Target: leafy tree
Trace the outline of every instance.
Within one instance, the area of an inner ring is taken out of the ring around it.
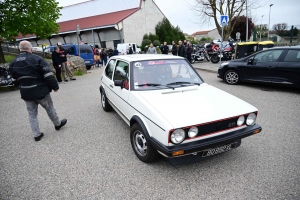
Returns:
[[[156,40],[153,41],[153,46],[156,46],[154,47],[160,46],[160,41]]]
[[[199,40],[202,42],[207,42],[205,41],[209,42],[212,41],[212,38],[208,37],[203,37]]]
[[[233,29],[230,35],[232,37],[230,38],[236,39],[236,33],[239,32],[241,33],[240,38],[242,41],[246,41],[246,16],[241,16],[237,17],[233,17],[231,22],[234,24]],[[252,32],[254,28],[254,23],[253,23],[251,18],[248,18],[248,40],[249,40],[252,34]]]
[[[147,34],[146,33],[143,37],[143,40],[148,39],[149,39],[149,35]]]
[[[254,29],[255,28],[257,32],[256,32],[257,34],[256,36],[259,40],[261,34],[262,39],[264,37],[267,37],[268,31],[268,25],[266,24],[261,24],[259,25],[255,25]]]
[[[149,33],[149,39],[152,41],[159,40],[159,36],[155,34]]]
[[[279,36],[284,36],[285,30],[287,29],[287,25],[289,24],[286,23],[277,23],[279,24],[274,24],[273,26],[273,30],[275,30]]]
[[[206,24],[213,20],[214,24],[215,24],[220,35],[222,35],[222,28],[220,24],[220,15],[228,15],[229,21],[228,26],[224,26],[224,40],[227,40],[229,37],[234,28],[235,24],[235,23],[232,19],[235,17],[239,17],[245,9],[245,5],[247,1],[248,6],[248,10],[255,9],[256,7],[260,7],[259,2],[259,0],[246,0],[248,1],[242,0],[194,0],[194,5],[191,5],[191,9],[197,14],[199,18],[198,23],[202,24]]]
[[[5,0],[0,0],[0,36],[5,39],[9,41],[14,40],[20,33],[23,35],[31,34],[35,34],[39,38],[45,38],[49,37],[53,33],[57,33],[59,30],[59,26],[56,22],[60,15],[60,11],[61,7],[58,7],[58,2],[55,0]],[[0,42],[0,63],[5,63],[3,52],[1,45],[2,39]]]
[[[170,45],[173,40],[175,41],[184,40],[185,38],[184,34],[178,26],[174,28],[171,24],[168,19],[164,18],[162,21],[157,24],[155,30],[156,28],[156,33],[158,36],[160,41],[162,42],[166,42]]]
[[[142,42],[142,48],[143,48],[148,45],[150,45],[150,44],[152,41],[148,39],[144,39]]]

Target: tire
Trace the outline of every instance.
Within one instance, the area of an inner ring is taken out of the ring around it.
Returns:
[[[104,111],[108,112],[112,110],[112,108],[110,104],[109,103],[104,90],[102,90],[101,95],[101,104]]]
[[[191,60],[191,64],[195,63],[195,57],[192,57]]]
[[[220,57],[219,59],[218,55],[213,55],[210,60],[211,60],[212,64],[213,62],[214,64],[219,62],[220,61]]]
[[[88,70],[92,69],[91,68],[90,64],[88,67],[86,64],[86,69]]]
[[[239,83],[240,82],[239,73],[238,75],[237,71],[233,70],[228,70],[224,75],[224,79],[227,84],[231,85],[235,85]]]
[[[135,123],[131,128],[130,135],[130,139],[133,150],[138,159],[146,163],[150,163],[155,161],[158,157],[158,154],[156,150],[152,147],[148,134],[143,132],[143,130],[139,124]]]

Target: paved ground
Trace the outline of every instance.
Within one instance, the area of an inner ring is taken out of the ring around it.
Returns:
[[[62,85],[58,93],[51,93],[59,116],[68,118],[68,124],[61,131],[56,131],[48,118],[44,110],[39,110],[40,126],[46,136],[38,143],[34,142],[30,131],[24,102],[20,99],[19,91],[0,91],[0,107],[1,111],[0,126],[0,199],[174,199],[285,199],[294,200],[300,198],[300,149],[299,144],[300,92],[296,90],[259,85],[246,84],[235,86],[229,86],[217,78],[215,73],[200,70],[198,71],[206,82],[241,98],[256,106],[259,110],[258,123],[263,127],[263,131],[257,135],[244,139],[241,146],[235,150],[210,158],[204,161],[177,167],[173,167],[166,161],[162,159],[152,164],[146,164],[139,161],[132,151],[129,139],[129,128],[115,112],[106,113],[101,109],[99,91],[101,68],[72,82]],[[236,105],[223,105],[233,107]]]

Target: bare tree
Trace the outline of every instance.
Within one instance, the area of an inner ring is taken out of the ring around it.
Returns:
[[[273,26],[273,30],[274,30],[279,34],[277,35],[282,36],[284,32],[287,28],[288,24],[286,23],[277,23],[279,24],[274,24]]]
[[[222,31],[222,27],[219,23],[220,19],[220,15],[228,15],[229,21],[228,25],[224,28],[224,39],[228,39],[232,31],[235,24],[230,22],[233,17],[237,17],[240,16],[243,11],[245,11],[246,7],[246,1],[247,1],[248,11],[252,9],[256,9],[259,5],[258,0],[198,0],[194,0],[194,5],[190,6],[191,8],[195,13],[198,17],[199,19],[198,23],[203,24],[210,24],[210,23],[212,19],[214,23],[220,35],[221,35]]]

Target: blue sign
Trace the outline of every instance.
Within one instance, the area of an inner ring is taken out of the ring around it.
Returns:
[[[226,26],[227,25],[229,20],[228,19],[228,15],[221,15],[220,23],[221,22],[220,24],[223,26]]]

